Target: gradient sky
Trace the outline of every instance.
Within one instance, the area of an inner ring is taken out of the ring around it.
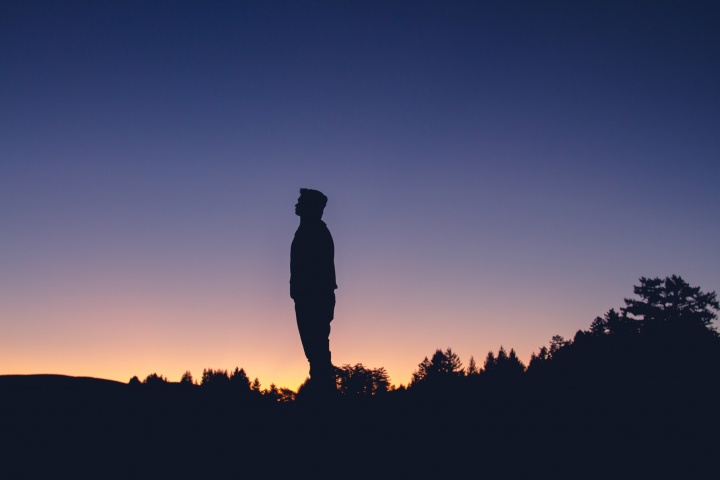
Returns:
[[[489,350],[514,347],[524,362],[556,333],[568,337],[611,308],[621,307],[639,278],[677,274],[705,291],[720,291],[720,193],[720,2],[438,2],[190,2],[4,1],[0,4],[0,374],[53,373],[127,380],[157,372],[176,382],[186,369],[199,379],[204,368],[243,368],[263,383],[296,388],[308,375],[288,287],[290,243],[298,223],[293,209],[300,187],[317,188],[330,197],[324,218],[335,238],[338,290],[331,340],[334,363],[386,367],[394,384],[407,384],[418,363],[437,348],[452,347],[466,364],[472,354],[480,363]]]

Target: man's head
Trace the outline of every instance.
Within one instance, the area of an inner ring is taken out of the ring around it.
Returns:
[[[301,188],[298,202],[295,206],[295,212],[297,216],[308,218],[315,218],[319,219],[322,217],[323,211],[327,203],[327,197],[319,191],[305,188]]]

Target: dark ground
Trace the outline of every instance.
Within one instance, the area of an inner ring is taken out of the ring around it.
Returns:
[[[667,390],[596,392],[568,387],[555,394],[525,386],[460,394],[446,391],[431,393],[394,392],[382,398],[360,400],[342,399],[322,406],[309,401],[274,405],[261,401],[188,389],[176,384],[156,389],[97,379],[42,375],[34,376],[0,376],[2,451],[0,478],[432,478],[478,478],[500,476],[506,478],[719,478],[718,398],[715,391],[675,392]]]

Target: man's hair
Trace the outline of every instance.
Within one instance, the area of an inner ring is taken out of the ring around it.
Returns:
[[[323,211],[327,203],[327,198],[324,194],[317,190],[310,189],[304,188],[300,188],[300,194],[304,202],[306,202],[312,209],[316,209],[321,212]]]

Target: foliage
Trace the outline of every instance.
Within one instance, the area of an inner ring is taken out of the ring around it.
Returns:
[[[222,370],[204,369],[202,375],[201,386],[205,387],[216,388],[228,385],[230,380],[228,375],[227,370]]]
[[[278,388],[273,382],[269,388],[262,391],[262,397],[272,403],[289,403],[294,401],[296,397],[295,391],[287,388]]]
[[[338,388],[342,395],[348,397],[369,397],[389,392],[390,382],[387,371],[383,368],[369,369],[359,363],[353,366],[347,365],[336,369],[336,376]]]
[[[454,379],[464,376],[464,371],[459,356],[451,350],[450,347],[444,352],[438,348],[429,361],[427,357],[418,365],[417,371],[413,372],[411,385],[415,385],[421,382],[430,382]]]
[[[485,359],[483,367],[483,372],[487,373],[493,370],[496,363],[496,359],[494,354],[493,351],[489,351]]]
[[[190,371],[187,371],[183,373],[183,374],[180,381],[180,384],[185,385],[195,385],[195,383],[192,375]]]
[[[529,372],[534,372],[542,369],[548,364],[551,357],[550,353],[547,347],[543,346],[539,349],[538,354],[532,353],[529,364],[527,370]]]
[[[234,388],[238,390],[246,392],[250,391],[251,387],[249,378],[244,370],[244,369],[236,367],[230,376],[229,381],[230,385]]]
[[[525,366],[519,359],[514,349],[507,353],[503,346],[500,346],[496,357],[491,350],[486,357],[483,369],[483,376],[487,378],[501,378],[505,379],[520,376],[525,370]]]
[[[640,285],[634,287],[634,292],[640,299],[625,299],[626,306],[621,309],[624,315],[629,315],[641,322],[642,328],[656,328],[660,325],[665,325],[674,329],[703,329],[715,330],[711,322],[718,317],[714,310],[720,309],[715,292],[705,293],[701,291],[699,287],[692,287],[679,276],[673,275],[664,279],[656,278],[651,279],[640,277]]]
[[[637,322],[627,316],[625,312],[619,313],[615,309],[611,309],[602,317],[596,317],[591,324],[589,331],[590,334],[595,336],[608,335],[629,335],[639,333]]]
[[[142,383],[145,384],[155,386],[153,385],[158,385],[167,384],[168,380],[164,377],[161,375],[156,374],[158,373],[152,373],[145,378]]]
[[[550,354],[551,356],[561,349],[571,344],[571,341],[566,341],[561,335],[556,335],[551,338],[550,344]]]
[[[720,374],[720,337],[711,322],[717,318],[718,303],[715,292],[705,293],[698,287],[692,287],[680,277],[674,275],[663,279],[640,277],[640,285],[633,287],[637,298],[625,299],[625,307],[619,310],[611,309],[604,316],[594,318],[588,330],[579,330],[571,342],[558,335],[551,340],[549,349],[543,347],[538,354],[533,354],[528,371],[535,380],[555,384],[571,381],[577,388],[634,391],[644,382],[655,386],[673,384],[677,386],[688,382],[690,378],[712,378]]]
[[[468,366],[466,370],[466,375],[469,376],[475,375],[479,374],[479,370],[473,356],[471,356],[469,362]]]
[[[251,391],[259,393],[260,391],[261,393],[261,384],[258,378],[256,377],[253,381],[250,387]]]

